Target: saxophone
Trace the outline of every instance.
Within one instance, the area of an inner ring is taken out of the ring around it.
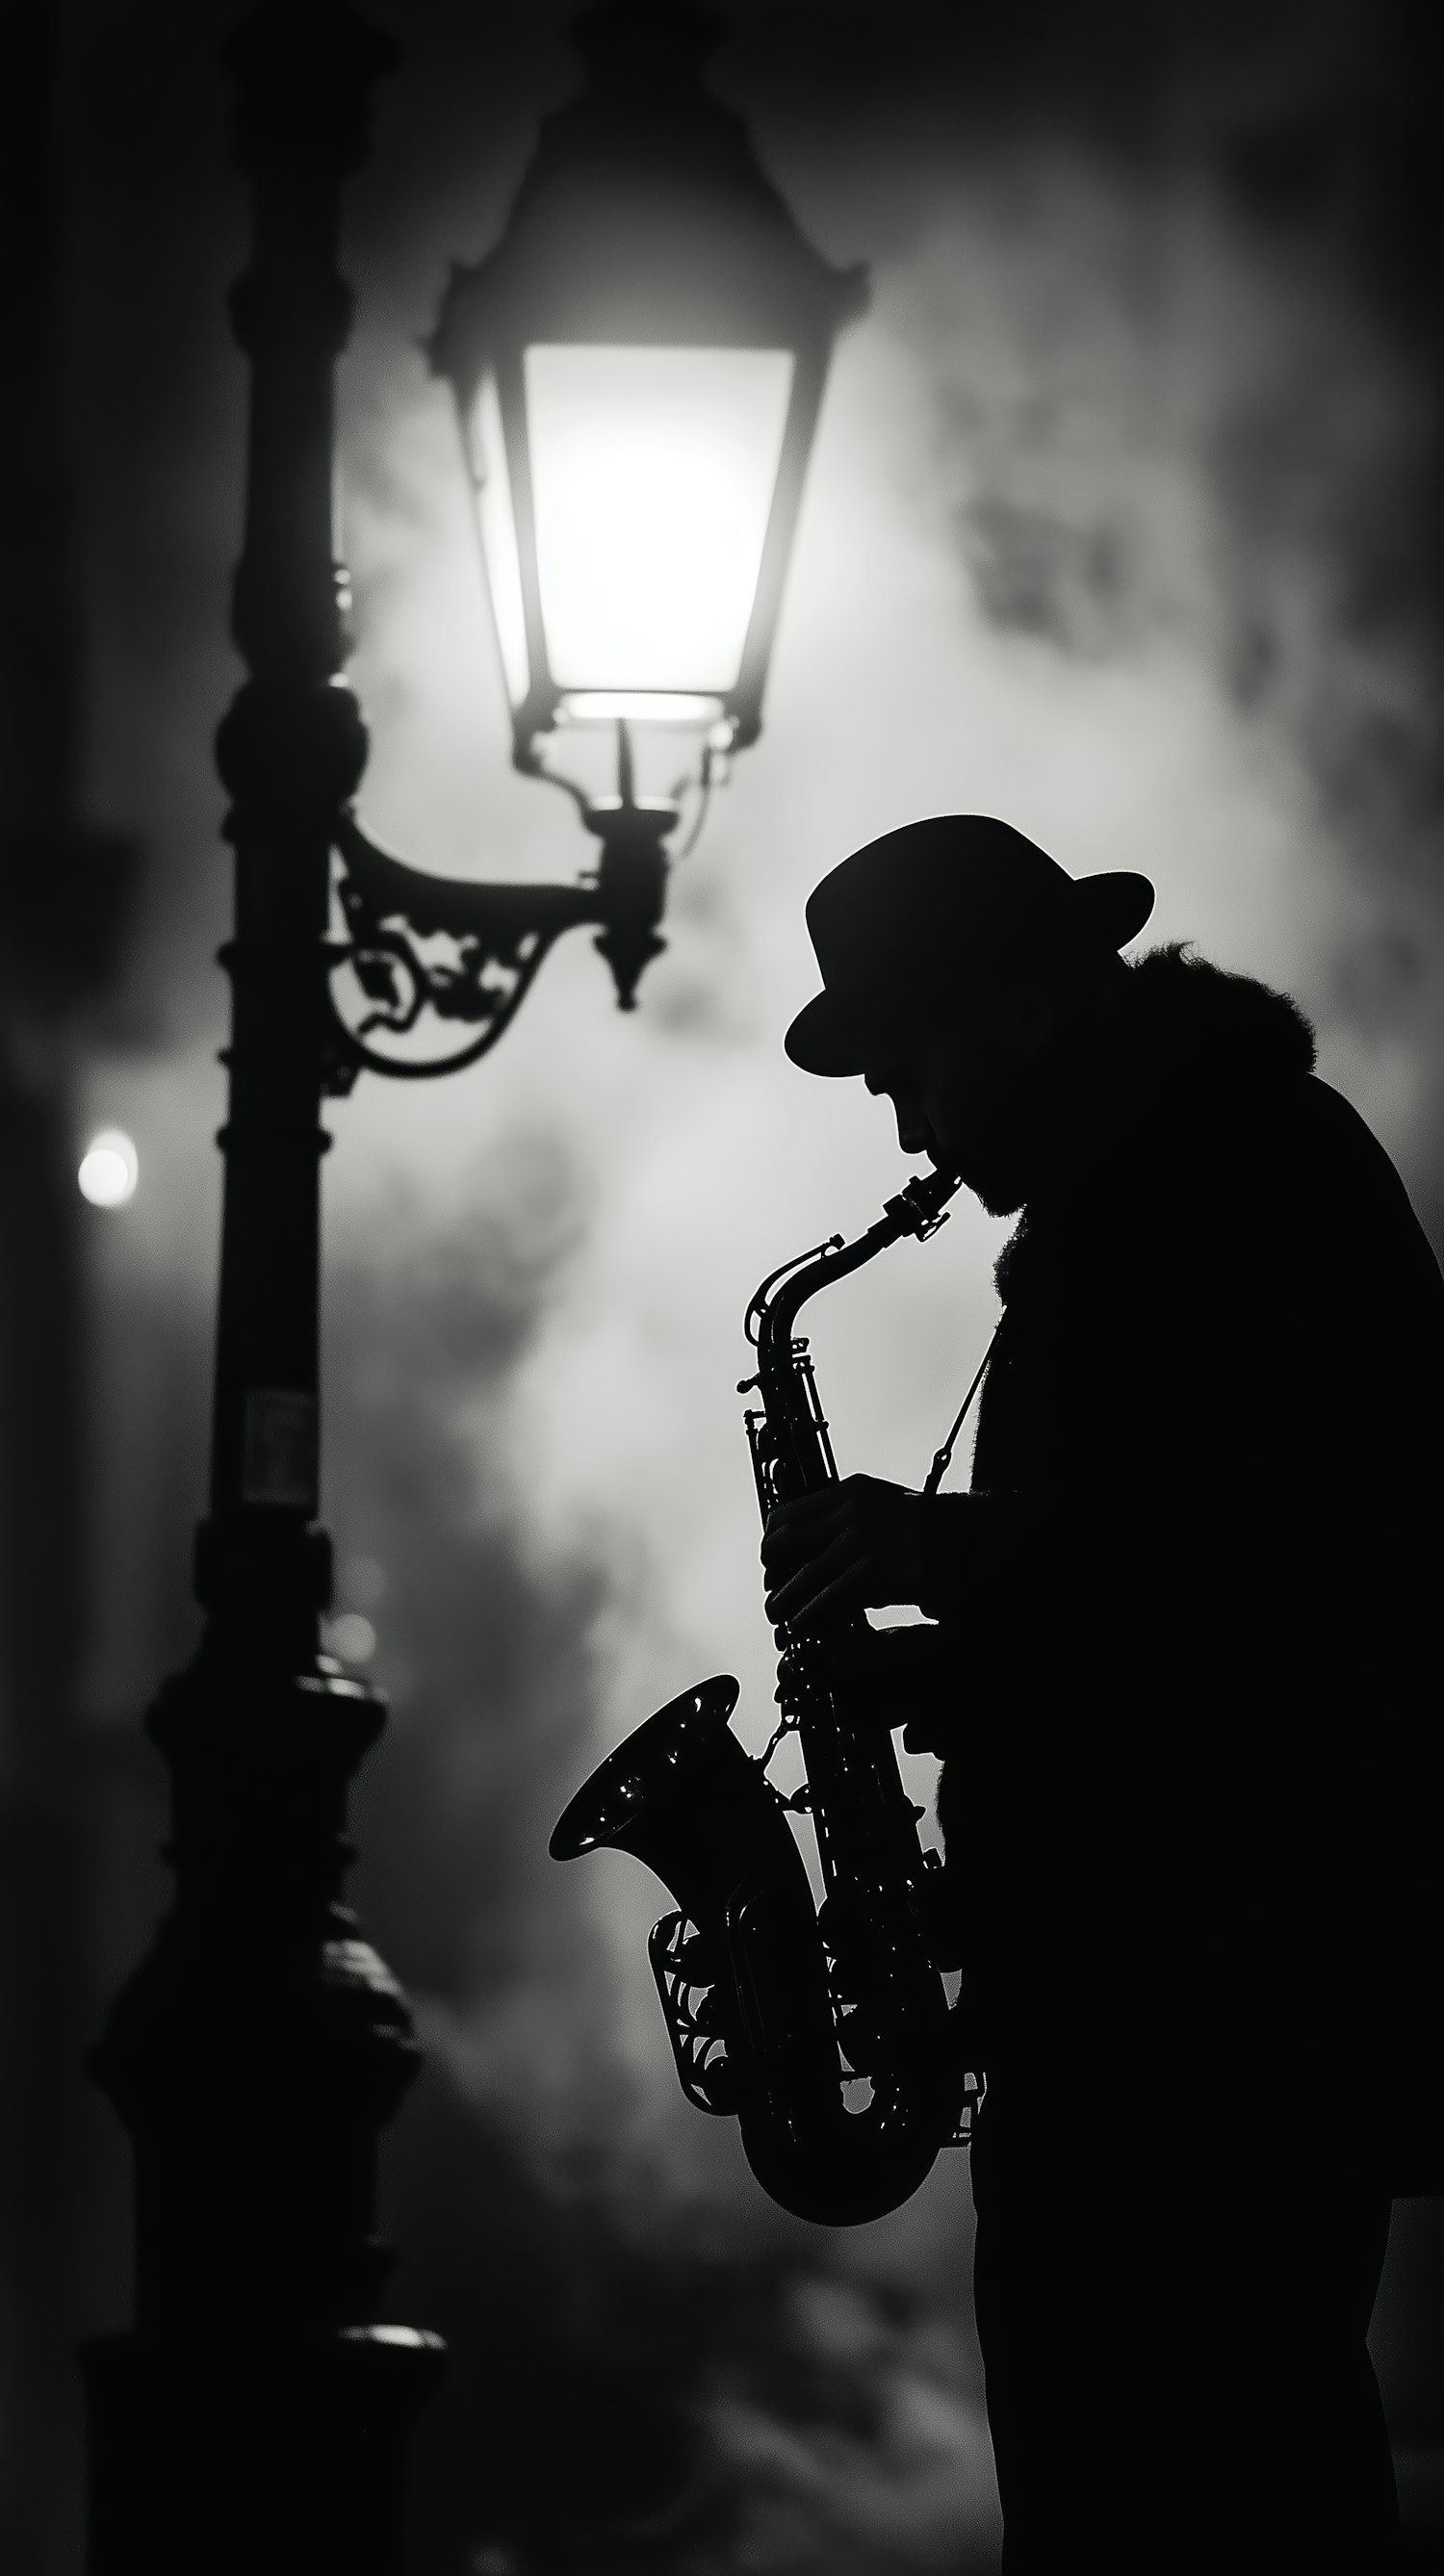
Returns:
[[[701,2111],[737,2118],[746,2158],[765,2191],[786,2210],[823,2225],[850,2225],[885,2215],[916,2191],[943,2146],[963,2134],[966,2075],[941,1971],[951,1965],[938,1856],[925,1850],[867,1662],[865,1612],[849,1608],[801,1637],[784,1633],[779,1669],[780,1724],[761,1758],[751,1758],[729,1726],[740,1686],[727,1674],[705,1680],[656,1711],[601,1763],[567,1806],[550,1839],[551,1856],[566,1860],[602,1846],[626,1850],[651,1868],[678,1902],[649,1935],[649,1957],[684,2094]],[[911,1182],[852,1244],[837,1236],[779,1267],[755,1291],[745,1322],[758,1370],[738,1388],[760,1399],[745,1415],[761,1511],[838,1479],[807,1344],[793,1329],[803,1304],[903,1236],[933,1234],[959,1182],[941,1173]],[[798,1732],[806,1782],[787,1799],[765,1775],[776,1745]],[[788,1811],[810,1816],[824,1893],[819,1910]]]

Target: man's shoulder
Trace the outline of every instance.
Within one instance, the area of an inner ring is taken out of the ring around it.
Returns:
[[[1297,1128],[1297,1147],[1305,1173],[1320,1172],[1347,1187],[1376,1193],[1401,1209],[1412,1209],[1405,1185],[1388,1151],[1355,1105],[1316,1071],[1297,1086],[1298,1098],[1288,1101],[1286,1113]]]
[[[1330,1237],[1407,1245],[1437,1273],[1438,1264],[1405,1183],[1390,1154],[1356,1106],[1316,1072],[1262,1091],[1245,1106],[1242,1122],[1251,1129],[1260,1177],[1282,1217],[1321,1226]]]
[[[1142,1193],[1187,1198],[1218,1191],[1234,1201],[1242,1218],[1274,1211],[1280,1221],[1305,1219],[1311,1203],[1325,1202],[1337,1221],[1346,1206],[1378,1223],[1423,1235],[1403,1182],[1388,1153],[1356,1107],[1318,1072],[1314,1028],[1295,1000],[1261,981],[1175,949],[1153,952],[1134,968],[1136,1064],[1143,1128],[1150,1146]]]
[[[1111,1078],[1070,1186],[1052,1204],[1033,1205],[999,1266],[999,1291],[1052,1301],[1085,1293],[1101,1304],[1163,1298],[1173,1309],[1238,1294],[1365,1308],[1403,1283],[1420,1310],[1444,1309],[1439,1265],[1397,1169],[1361,1113],[1316,1071],[1315,1037],[1306,1016],[1286,994],[1175,949],[1139,961]]]
[[[1193,1324],[1237,1365],[1242,1348],[1267,1369],[1309,1375],[1324,1363],[1346,1374],[1354,1363],[1367,1367],[1372,1382],[1423,1369],[1435,1404],[1444,1352],[1444,1275],[1397,1168],[1357,1107],[1318,1074],[1299,1071],[1234,1087],[1220,1081],[1195,1105],[1189,1144],[1140,1184],[1119,1251],[1131,1253],[1140,1298],[1155,1308],[1155,1327],[1166,1337]]]
[[[1083,1212],[1075,1252],[1086,1257],[1109,1297],[1129,1287],[1180,1308],[1243,1295],[1260,1318],[1271,1307],[1384,1314],[1395,1304],[1422,1329],[1444,1333],[1444,1282],[1436,1255],[1389,1153],[1352,1102],[1317,1074],[1301,1070],[1252,1071],[1237,1080],[1221,1064],[1171,1100],[1153,1103],[1134,1157],[1120,1157],[1107,1185]]]

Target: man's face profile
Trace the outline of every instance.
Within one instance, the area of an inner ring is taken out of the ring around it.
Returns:
[[[1032,980],[1011,982],[995,994],[918,993],[909,1012],[898,1009],[879,1019],[863,1070],[868,1090],[893,1101],[900,1147],[906,1154],[926,1153],[937,1167],[957,1173],[991,1215],[1009,1215],[1022,1205],[1030,1187],[1041,1129],[1040,1117],[1055,1018],[1045,986]]]

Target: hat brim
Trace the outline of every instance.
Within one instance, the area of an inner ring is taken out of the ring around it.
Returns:
[[[864,1068],[864,1028],[857,1014],[834,994],[824,989],[803,1007],[787,1029],[784,1041],[786,1056],[802,1070],[815,1075],[834,1077],[859,1074]]]
[[[826,988],[813,997],[792,1020],[784,1040],[787,1057],[802,1070],[825,1077],[855,1076],[862,1072],[877,1036],[877,1011],[860,1001]],[[1152,882],[1137,871],[1104,871],[1075,881],[1071,946],[1080,950],[1121,949],[1138,935],[1151,915],[1156,895]],[[893,996],[907,1002],[906,992]]]

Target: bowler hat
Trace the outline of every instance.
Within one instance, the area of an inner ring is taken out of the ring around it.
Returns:
[[[805,914],[825,986],[795,1017],[784,1040],[789,1058],[805,1070],[822,1075],[859,1074],[878,1026],[945,991],[964,1007],[1011,967],[1035,958],[1096,954],[1120,948],[1140,932],[1152,909],[1155,889],[1146,877],[1133,871],[1107,871],[1076,879],[1016,829],[990,816],[930,817],[893,830],[852,853],[818,883]]]

